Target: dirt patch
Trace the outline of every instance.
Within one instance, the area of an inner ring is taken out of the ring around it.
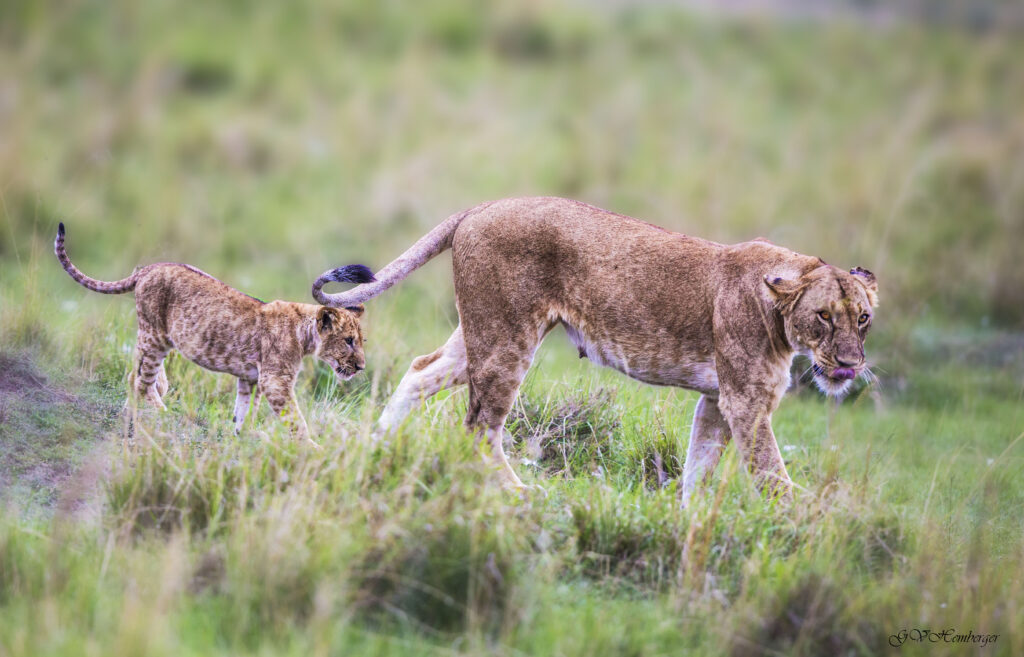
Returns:
[[[24,397],[29,396],[48,397],[55,401],[74,402],[77,398],[68,392],[50,386],[45,376],[40,373],[28,356],[0,352],[0,402],[9,397]]]
[[[17,392],[27,388],[38,388],[42,387],[41,382],[34,378],[27,372],[19,368],[19,363],[11,358],[5,357],[0,357],[0,393],[11,392]]]
[[[113,424],[118,406],[109,394],[85,382],[59,385],[44,374],[30,355],[0,352],[0,459],[0,501],[25,513],[47,512],[58,508],[61,512],[75,513],[87,505],[87,501],[98,487],[100,469],[95,467],[93,454]],[[79,481],[84,471],[89,472],[88,481]],[[85,462],[92,465],[83,469]]]

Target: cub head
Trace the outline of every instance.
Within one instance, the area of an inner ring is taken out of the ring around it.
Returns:
[[[878,302],[876,277],[870,271],[857,267],[847,272],[825,264],[796,279],[767,275],[764,280],[783,318],[787,338],[796,350],[812,359],[815,380],[820,389],[828,395],[839,396],[847,391],[853,379],[866,370],[864,343],[872,322],[874,309]]]
[[[317,357],[332,367],[340,382],[350,379],[365,368],[365,360],[362,343],[363,337],[359,319],[363,313],[363,305],[346,308],[334,308],[323,306],[317,310],[315,330],[319,339],[319,345],[315,352]]]

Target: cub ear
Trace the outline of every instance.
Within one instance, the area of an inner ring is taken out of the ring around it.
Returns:
[[[787,279],[772,275],[765,275],[763,279],[772,297],[776,302],[780,311],[785,314],[791,311],[802,294],[806,286],[802,281],[798,280]]]
[[[357,318],[361,317],[364,312],[364,306],[361,304],[357,304],[359,305],[345,307],[345,309],[351,313]]]
[[[331,331],[335,324],[337,319],[336,311],[331,308],[325,306],[321,306],[317,313],[316,323],[318,331],[323,332]]]
[[[878,301],[877,295],[878,291],[877,279],[874,274],[870,271],[858,266],[850,270],[850,274],[856,277],[856,279],[864,285],[868,293],[869,300],[872,306],[877,305]]]

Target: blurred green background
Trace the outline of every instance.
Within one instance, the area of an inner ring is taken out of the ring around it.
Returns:
[[[154,260],[186,260],[262,298],[308,299],[308,281],[328,266],[359,260],[377,269],[446,215],[484,200],[519,195],[566,195],[719,242],[764,237],[839,265],[870,267],[880,278],[884,305],[879,330],[899,317],[965,327],[1022,327],[1024,301],[1024,78],[1018,34],[903,22],[884,28],[850,20],[731,19],[630,3],[485,5],[477,2],[218,3],[6,2],[0,22],[0,163],[2,276],[9,291],[33,249],[51,242],[57,220],[68,223],[70,252],[86,272],[111,279]],[[409,281],[441,299],[450,293],[442,265]],[[63,298],[79,295],[46,266],[46,287]]]
[[[686,9],[659,2],[170,2],[4,0],[0,10],[0,489],[0,654],[26,654],[409,654],[428,645],[439,653],[508,654],[877,654],[887,635],[914,621],[1004,634],[992,654],[1021,654],[1024,599],[1021,451],[1024,410],[1024,18],[1014,2],[689,2]],[[541,458],[516,443],[516,470],[551,493],[521,506],[489,488],[458,428],[465,396],[442,396],[387,450],[359,442],[412,357],[436,349],[456,324],[449,255],[442,255],[366,308],[368,375],[334,387],[329,371],[307,364],[298,399],[327,449],[315,459],[294,449],[268,416],[237,439],[228,431],[234,383],[171,356],[169,413],[131,440],[119,424],[135,328],[131,300],[88,293],[70,281],[51,254],[58,220],[67,224],[69,255],[84,272],[109,281],[156,260],[187,262],[258,298],[310,301],[309,284],[323,269],[357,261],[377,270],[448,215],[486,200],[519,195],[568,196],[689,234],[729,243],[762,237],[845,268],[861,265],[877,273],[882,295],[867,353],[881,384],[861,390],[838,410],[812,391],[790,396],[775,417],[776,432],[803,497],[788,516],[767,509],[732,463],[723,465],[717,499],[681,515],[671,490],[652,483],[680,472],[695,394],[642,386],[578,360],[558,334],[546,343],[509,424],[519,441],[542,446]],[[389,618],[367,634],[364,610]]]

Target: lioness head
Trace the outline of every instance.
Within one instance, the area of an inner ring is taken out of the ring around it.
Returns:
[[[362,305],[348,308],[331,308],[326,306],[319,308],[316,318],[316,329],[320,342],[316,353],[317,357],[331,366],[340,381],[348,380],[365,368],[365,359],[362,345],[363,339],[359,319],[363,312]]]
[[[857,267],[847,272],[831,266],[823,265],[796,279],[789,279],[768,274],[764,279],[783,318],[787,338],[796,350],[812,359],[815,381],[823,392],[837,397],[845,393],[854,379],[866,369],[864,342],[872,323],[873,309],[878,303],[876,278],[870,271]]]

